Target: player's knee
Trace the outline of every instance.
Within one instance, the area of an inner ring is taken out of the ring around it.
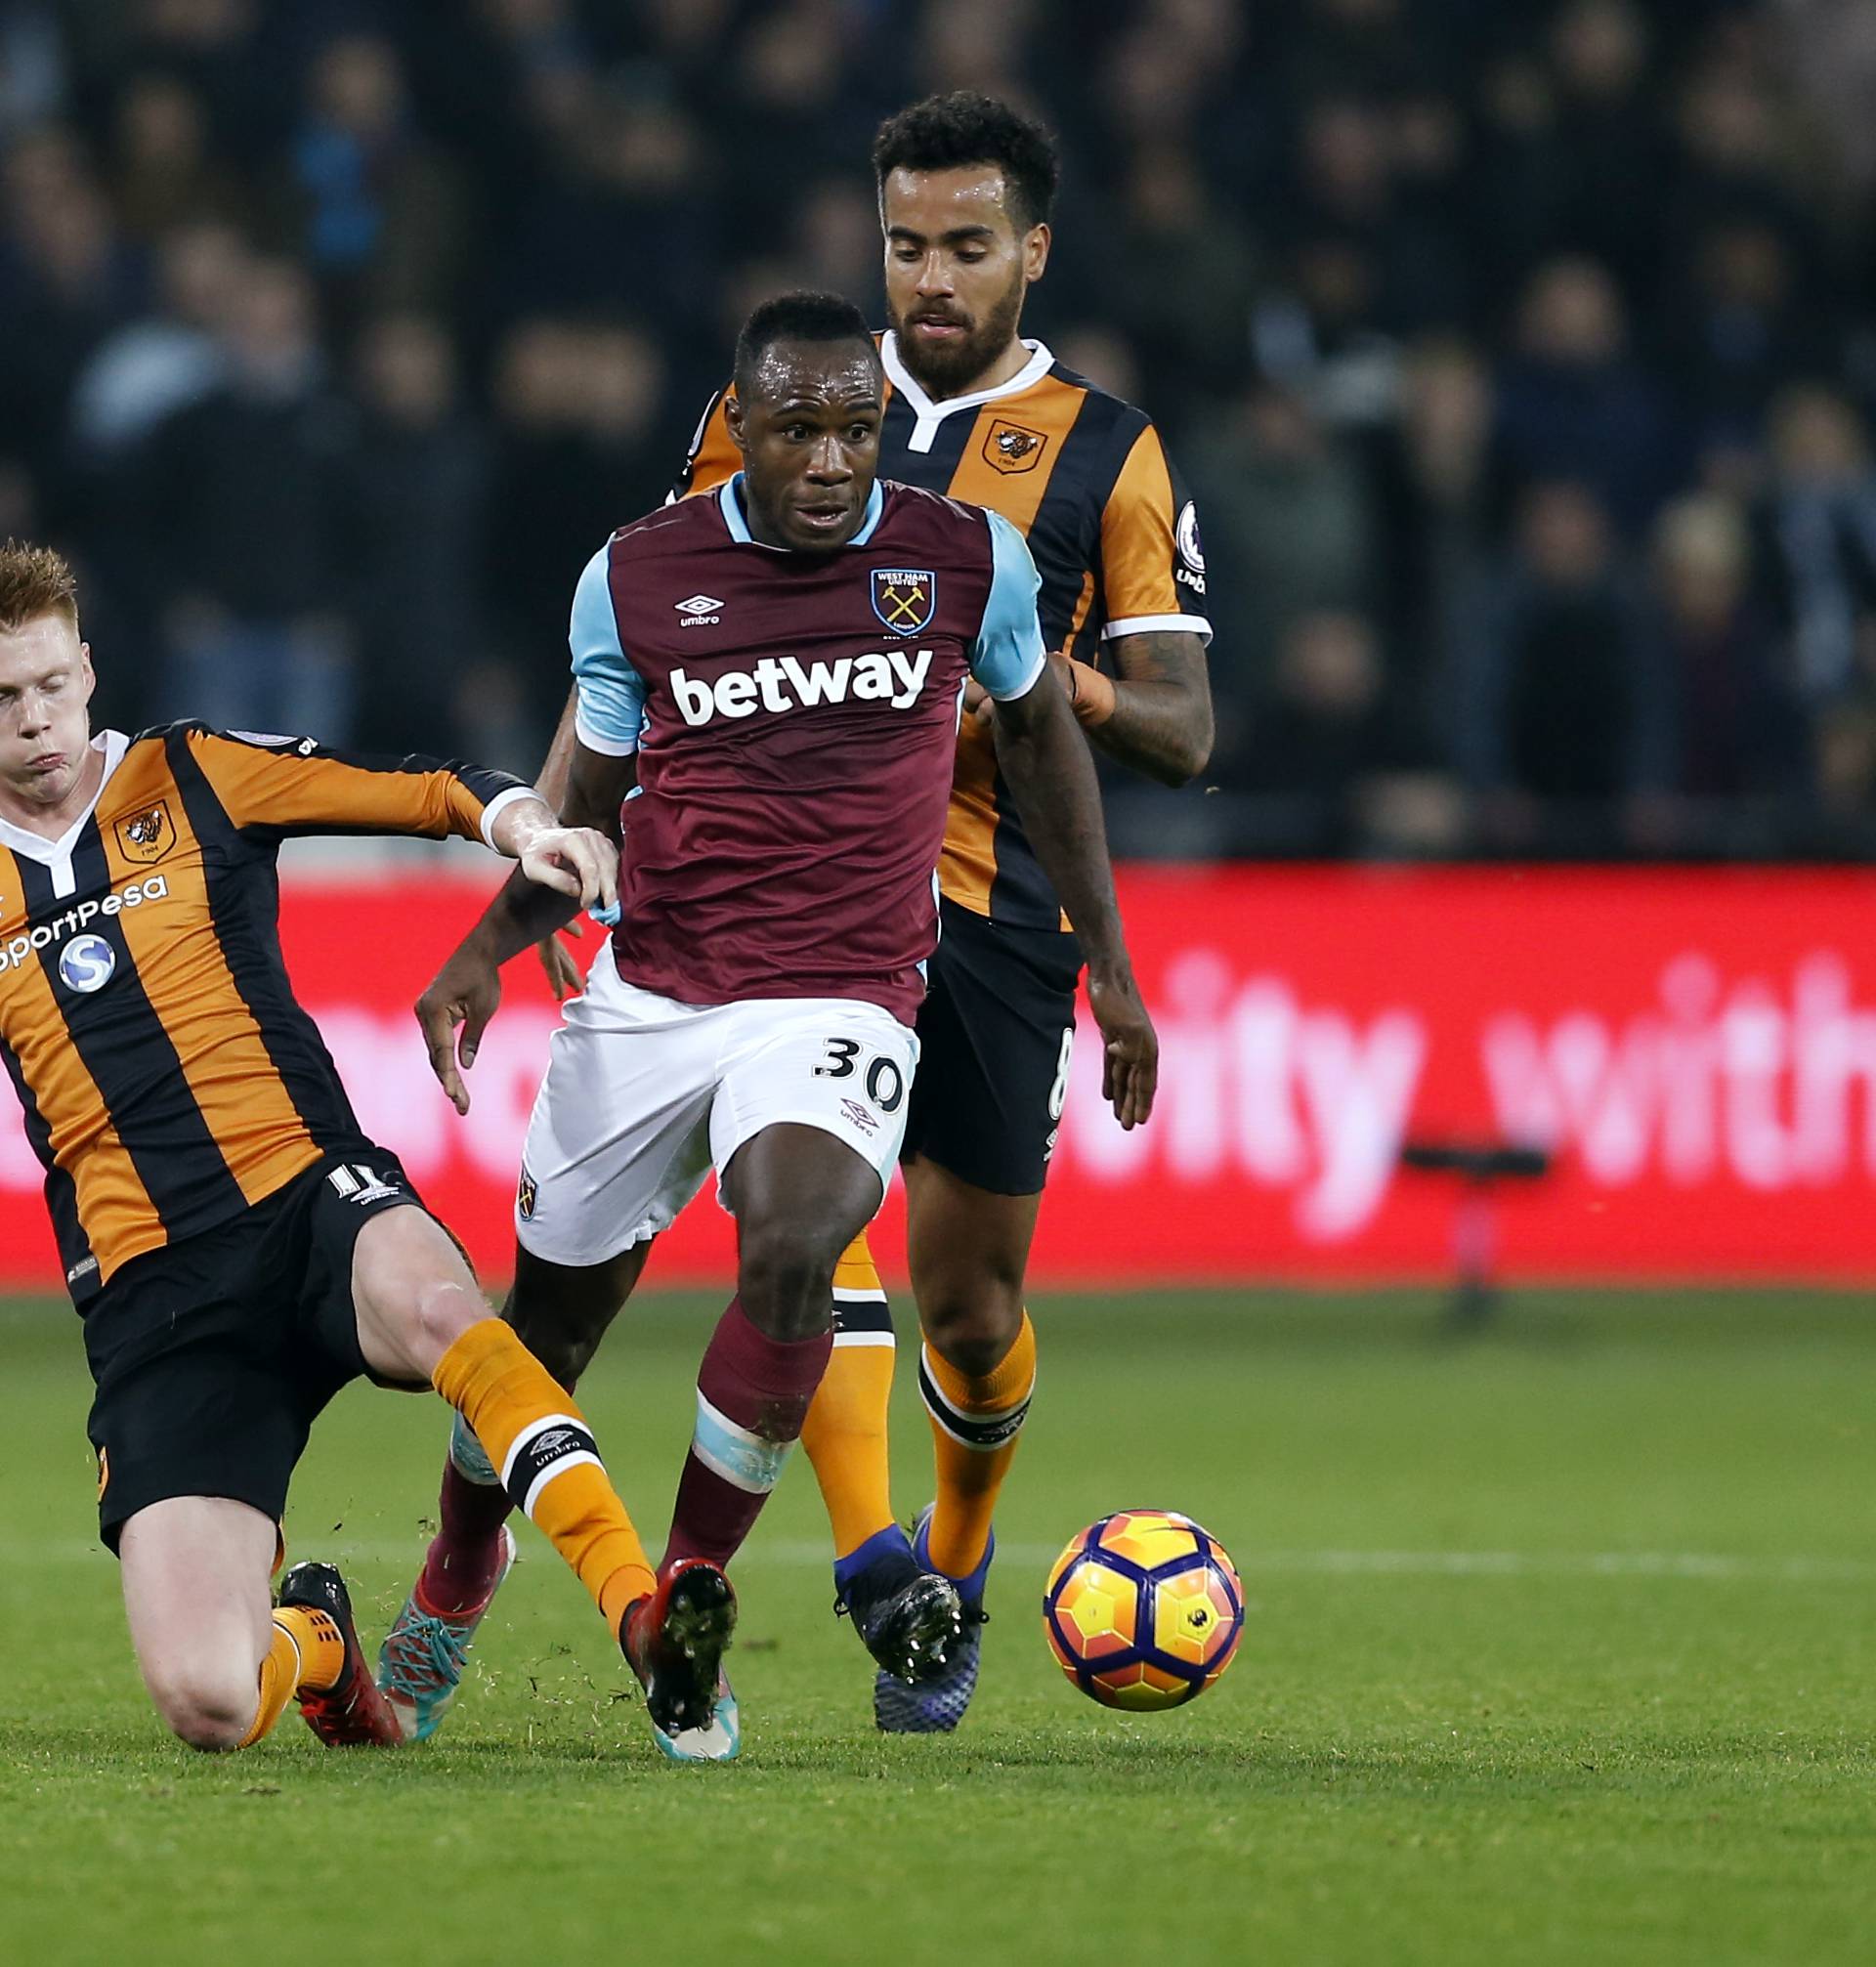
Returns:
[[[419,1340],[419,1352],[427,1359],[440,1358],[468,1329],[490,1315],[486,1302],[472,1289],[453,1280],[437,1280],[421,1284],[412,1296],[410,1316]]]
[[[205,1753],[227,1752],[238,1746],[254,1719],[258,1695],[257,1678],[233,1671],[218,1671],[204,1663],[150,1682],[150,1693],[165,1726],[185,1744]]]
[[[972,1378],[986,1378],[1002,1362],[1020,1332],[1024,1310],[1021,1284],[998,1280],[958,1280],[931,1291],[918,1304],[925,1339],[935,1352],[957,1371]]]
[[[739,1295],[749,1319],[770,1336],[782,1340],[805,1339],[829,1328],[831,1321],[831,1291],[834,1266],[848,1239],[813,1223],[776,1219],[743,1225],[739,1247]]]

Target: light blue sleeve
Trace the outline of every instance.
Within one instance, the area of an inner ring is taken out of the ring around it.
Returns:
[[[1036,607],[1040,578],[1025,541],[1013,525],[997,512],[987,512],[993,546],[993,578],[981,627],[968,661],[971,673],[994,700],[1006,701],[1024,696],[1034,685],[1047,663]]]
[[[586,565],[576,585],[570,625],[572,665],[576,684],[576,730],[579,742],[592,751],[617,757],[635,753],[644,720],[645,683],[621,649],[609,584],[609,547],[602,547]]]

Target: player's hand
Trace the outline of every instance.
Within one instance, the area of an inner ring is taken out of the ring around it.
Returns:
[[[501,992],[498,966],[465,947],[454,954],[415,1004],[415,1014],[423,1032],[431,1069],[460,1116],[470,1111],[470,1097],[463,1075],[473,1064],[484,1032],[499,1005]]]
[[[966,676],[962,701],[962,718],[967,723],[988,728],[992,721],[996,707],[995,701],[974,676]]]
[[[583,989],[584,980],[574,953],[561,940],[562,934],[580,938],[584,933],[582,919],[575,918],[559,934],[543,937],[536,946],[536,952],[556,1003],[563,1003]]]
[[[1102,1090],[1122,1128],[1130,1130],[1148,1119],[1154,1102],[1159,1057],[1159,1042],[1129,966],[1122,963],[1098,968],[1090,965],[1087,977],[1088,1002],[1104,1042]]]
[[[593,829],[558,827],[541,830],[529,839],[518,860],[527,879],[576,900],[581,909],[617,907],[618,849],[606,836]]]
[[[1107,721],[1114,714],[1116,699],[1113,681],[1090,664],[1080,663],[1059,651],[1049,651],[1047,657],[1049,665],[1068,698],[1079,723],[1086,729],[1091,729]]]

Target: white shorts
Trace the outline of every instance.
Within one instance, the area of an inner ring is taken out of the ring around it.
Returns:
[[[584,993],[567,1004],[527,1133],[516,1203],[516,1234],[524,1249],[547,1261],[577,1267],[598,1263],[669,1227],[714,1167],[719,1178],[740,1145],[769,1127],[786,1122],[819,1128],[845,1142],[878,1174],[881,1199],[901,1143],[918,1047],[915,1034],[881,1006],[849,999],[758,999],[718,1005],[689,1005],[648,992],[618,978],[610,945],[596,959]]]

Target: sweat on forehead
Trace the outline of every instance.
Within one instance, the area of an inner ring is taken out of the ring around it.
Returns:
[[[756,351],[746,372],[737,373],[737,394],[746,402],[783,402],[796,397],[838,403],[879,394],[882,371],[877,352],[870,337],[866,340],[811,341],[779,338]]]

